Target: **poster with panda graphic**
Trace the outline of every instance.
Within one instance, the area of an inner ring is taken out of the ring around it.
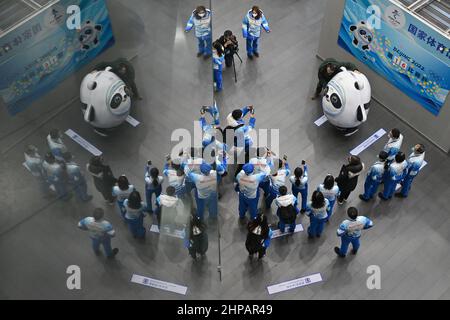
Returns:
[[[88,63],[105,50],[114,44],[114,37],[105,0],[61,0],[55,4],[39,13],[15,29],[5,34],[0,37],[0,95],[7,107],[9,114],[14,115],[24,110],[37,99],[56,87],[67,77]],[[72,16],[66,12],[69,6],[75,6],[79,8],[80,25],[70,29],[67,22]]]
[[[345,4],[344,13],[337,44],[389,81],[399,89],[420,104],[437,117],[448,96],[450,88],[450,40],[436,28],[432,27],[404,9],[389,0],[347,0]]]

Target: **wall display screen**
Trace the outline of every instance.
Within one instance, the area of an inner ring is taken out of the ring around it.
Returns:
[[[106,5],[104,0],[62,0],[52,6],[39,13],[0,38],[0,94],[7,107],[10,114],[14,115],[22,111],[38,98],[47,93],[58,85],[68,76],[89,62],[106,49],[114,44],[114,38]]]
[[[437,116],[445,102],[450,90],[450,43],[449,39],[404,9],[387,0],[346,0],[344,14],[339,33],[338,44],[347,51],[386,79],[433,114]]]

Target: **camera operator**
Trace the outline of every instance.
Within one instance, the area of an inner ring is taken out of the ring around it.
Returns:
[[[238,47],[238,42],[235,35],[233,35],[232,31],[228,30],[224,31],[224,35],[219,38],[219,42],[221,43],[225,50],[225,63],[227,68],[228,68],[232,67],[233,59],[233,55],[238,52],[239,48]]]

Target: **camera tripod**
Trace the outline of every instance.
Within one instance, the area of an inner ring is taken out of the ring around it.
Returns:
[[[237,82],[237,75],[236,71],[235,62],[234,56],[236,55],[240,61],[241,65],[243,62],[240,56],[237,51],[233,51],[232,62],[234,72],[235,82],[236,84]]]

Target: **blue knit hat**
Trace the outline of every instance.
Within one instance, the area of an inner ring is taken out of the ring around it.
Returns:
[[[212,169],[211,165],[210,165],[206,163],[202,163],[200,166],[200,171],[205,175],[209,175],[209,174]]]
[[[253,173],[254,169],[254,166],[251,164],[245,164],[243,167],[243,171],[244,171],[246,175],[251,175],[249,174]]]

